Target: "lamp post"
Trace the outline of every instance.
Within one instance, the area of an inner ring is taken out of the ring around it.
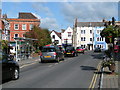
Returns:
[[[16,44],[16,61],[18,61],[18,56],[17,45],[17,40],[15,40]]]

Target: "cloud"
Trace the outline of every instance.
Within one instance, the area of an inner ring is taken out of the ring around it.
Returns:
[[[1,0],[4,2],[118,2],[120,0]]]
[[[74,22],[72,21],[76,19],[74,18],[78,18],[80,22],[81,21],[101,21],[103,18],[108,19],[109,19],[114,16],[117,17],[118,13],[117,15],[118,10],[117,7],[117,3],[111,3],[103,2],[105,3],[99,2],[100,3],[96,2],[97,3],[90,2],[92,3],[88,2],[90,3],[86,2],[81,2],[77,3],[61,3],[61,13],[63,14],[64,18],[67,22]]]
[[[39,25],[43,28],[48,28],[50,30],[54,30],[52,29],[59,31],[60,29],[59,25],[57,24],[57,20],[55,18],[51,18],[47,17],[45,18],[41,18],[41,25]]]
[[[45,3],[41,2],[43,3],[37,2],[33,3],[32,4],[33,10],[34,8],[36,12],[39,13],[45,13],[46,16],[53,16],[53,15],[48,7],[45,6]]]

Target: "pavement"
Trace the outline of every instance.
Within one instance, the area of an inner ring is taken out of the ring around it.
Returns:
[[[22,67],[22,66],[30,64],[35,63],[40,61],[40,57],[38,56],[36,57],[32,57],[28,59],[24,60],[22,60],[18,61],[19,66]]]
[[[105,88],[110,90],[110,89],[114,90],[112,89],[119,90],[120,90],[120,77],[119,79],[120,73],[120,65],[119,67],[120,63],[120,60],[119,62],[120,57],[119,59],[118,57],[116,62],[115,60],[116,66],[116,68],[115,73],[111,74],[111,73],[108,68],[109,67],[104,68],[102,73],[101,80],[101,84],[100,88]]]

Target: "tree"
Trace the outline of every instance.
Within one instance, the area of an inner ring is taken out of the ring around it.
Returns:
[[[34,25],[33,29],[25,34],[25,37],[30,38],[38,39],[38,40],[33,42],[33,45],[37,47],[39,46],[43,46],[51,43],[51,39],[49,30],[47,29],[43,29],[39,27],[35,26]]]
[[[101,37],[105,37],[107,43],[114,43],[114,38],[118,37],[119,35],[120,37],[120,33],[118,32],[120,32],[120,28],[117,26],[115,26],[115,19],[116,18],[112,17],[112,21],[109,21],[107,25],[107,22],[105,22],[105,27],[101,33],[100,32]],[[111,24],[112,24],[112,25],[111,26]]]
[[[9,50],[8,41],[6,40],[2,40],[1,45],[2,43],[2,52],[6,53],[10,53],[9,52],[8,48]]]

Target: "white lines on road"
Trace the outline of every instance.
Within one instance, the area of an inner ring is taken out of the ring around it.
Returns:
[[[21,68],[32,65],[38,63],[36,62],[28,64],[27,64],[20,67]]]
[[[41,61],[38,59],[36,60],[34,61]]]
[[[53,64],[55,65],[59,64],[57,63]]]
[[[50,65],[47,67],[52,67],[54,65]]]

